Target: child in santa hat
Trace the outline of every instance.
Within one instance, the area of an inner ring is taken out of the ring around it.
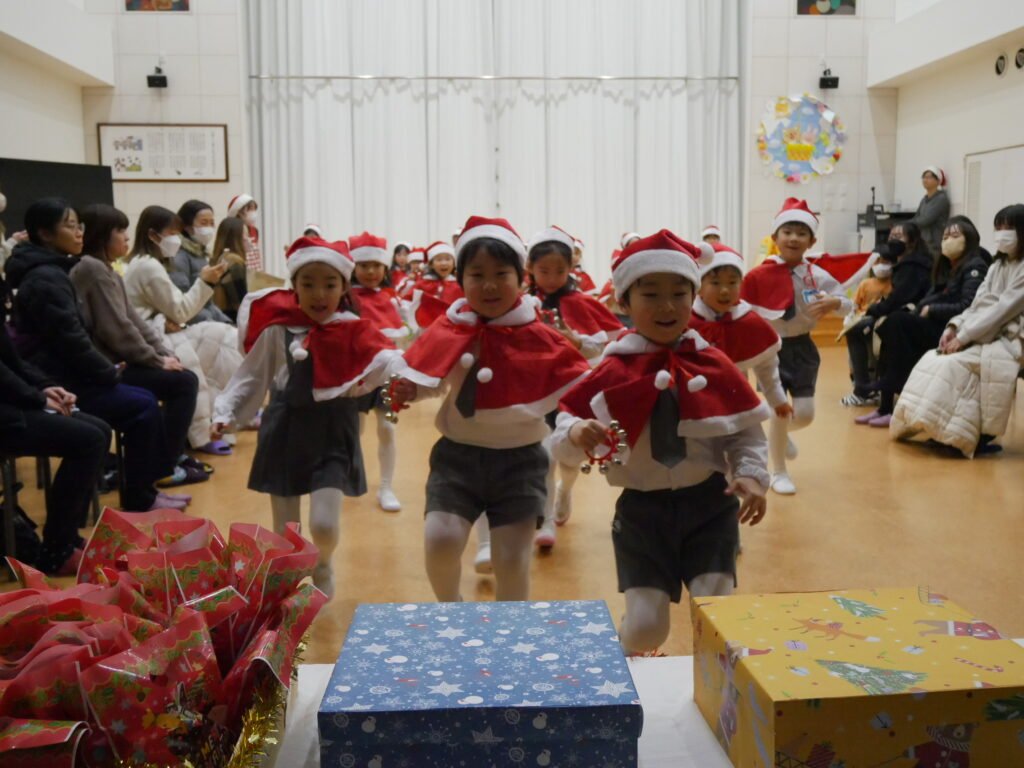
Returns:
[[[348,238],[350,253],[355,263],[351,291],[359,316],[386,337],[400,347],[410,339],[411,330],[403,318],[401,302],[390,285],[386,239],[365,232]],[[387,420],[383,409],[373,408],[377,421],[378,454],[381,476],[377,497],[379,506],[386,511],[399,511],[402,507],[392,488],[396,462],[395,425]],[[364,406],[372,409],[372,401],[365,401]],[[362,431],[363,421],[361,417],[360,426]]]
[[[262,271],[263,267],[259,239],[259,231],[256,226],[258,219],[258,204],[250,194],[242,193],[234,197],[229,201],[228,210],[228,216],[240,218],[246,226],[244,241],[246,249],[246,266],[249,271]]]
[[[715,225],[709,225],[702,230],[701,235],[702,241],[714,245],[721,242],[721,230]]]
[[[562,398],[552,445],[554,456],[564,463],[616,451],[606,474],[610,484],[622,488],[612,528],[620,591],[625,592],[626,612],[618,632],[624,649],[635,654],[654,651],[669,635],[669,602],[679,602],[684,583],[692,596],[728,594],[735,583],[738,523],[758,524],[765,513],[768,481],[766,440],[760,423],[771,414],[732,362],[692,330],[688,330],[693,299],[700,282],[697,260],[710,254],[664,230],[626,246],[612,271],[616,297],[633,320],[635,328],[607,346],[603,358],[593,373]],[[627,432],[622,451],[608,432],[613,419]]]
[[[583,268],[581,263],[583,255],[584,247],[583,241],[577,238],[573,238],[572,263],[572,275],[576,283],[578,290],[584,293],[592,295],[596,295],[598,291],[596,285],[591,277]]]
[[[392,254],[390,270],[389,274],[391,285],[397,289],[408,275],[409,268],[408,267],[409,255],[412,249],[411,243],[404,241],[399,241],[394,247]]]
[[[410,314],[420,329],[425,329],[443,314],[452,303],[463,296],[463,292],[455,274],[455,248],[442,241],[437,241],[426,248],[426,268],[423,274],[414,284],[409,309]]]
[[[520,295],[527,249],[507,220],[470,217],[457,244],[457,279],[466,292],[409,349],[396,370],[403,378],[395,388],[395,398],[403,402],[448,392],[435,420],[442,437],[432,450],[427,488],[425,533],[427,574],[439,601],[460,600],[461,559],[473,523],[485,511],[492,533],[492,557],[498,600],[522,600],[528,597],[530,556],[536,526],[543,519],[549,459],[542,442],[549,432],[544,416],[555,408],[559,397],[590,370],[586,361],[561,333],[538,321],[535,306]]]
[[[422,275],[426,252],[426,249],[419,247],[412,247],[408,256],[405,277],[399,282],[395,282],[395,288],[398,295],[403,301],[407,302],[411,300],[416,283]]]
[[[315,585],[331,597],[334,587],[331,555],[337,544],[342,495],[359,496],[367,492],[359,434],[359,412],[356,398],[369,393],[385,381],[387,365],[399,354],[390,340],[348,309],[348,289],[354,266],[346,242],[329,243],[317,238],[300,238],[289,248],[286,263],[294,289],[271,289],[248,294],[239,311],[238,328],[247,356],[214,404],[215,436],[234,424],[250,423],[270,389],[271,401],[263,414],[248,488],[271,495],[274,529],[280,533],[288,522],[298,522],[300,496],[310,494],[310,532],[320,554],[313,576]]]
[[[771,489],[783,495],[794,495],[796,488],[788,473],[786,460],[796,458],[797,450],[788,433],[807,427],[814,419],[814,399],[820,356],[810,334],[820,319],[831,313],[847,314],[853,307],[840,282],[822,266],[805,260],[805,254],[816,242],[818,219],[803,200],[788,198],[774,220],[772,239],[779,249],[779,255],[769,257],[745,277],[740,295],[771,323],[783,341],[779,353],[780,375],[783,387],[792,397],[793,415],[773,417],[770,427],[770,450],[773,472]]]
[[[754,311],[751,305],[740,298],[741,286],[746,269],[742,256],[732,249],[718,243],[711,243],[714,255],[711,261],[700,269],[701,283],[699,293],[694,302],[690,327],[700,333],[703,338],[728,356],[743,373],[752,370],[759,386],[777,417],[788,418],[794,414],[781,383],[778,354],[781,347],[780,337],[768,322]]]

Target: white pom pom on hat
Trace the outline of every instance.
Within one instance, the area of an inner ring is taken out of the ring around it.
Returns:
[[[712,245],[706,242],[702,241],[697,244],[701,254],[696,258],[697,262],[700,267],[705,267],[710,265],[714,259],[716,251]]]
[[[662,369],[656,375],[654,385],[659,390],[665,390],[672,384],[672,377],[669,371]]]
[[[471,353],[467,352],[460,357],[460,365],[465,369],[471,368],[475,361],[475,357]]]
[[[490,382],[493,378],[493,369],[485,367],[478,371],[476,376],[477,380],[481,383],[486,383]]]

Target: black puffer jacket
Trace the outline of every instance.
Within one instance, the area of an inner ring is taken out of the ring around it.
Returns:
[[[6,330],[0,326],[0,429],[24,427],[23,411],[43,409],[46,404],[46,398],[41,389],[54,384],[46,376],[21,359],[18,355]]]
[[[16,292],[12,314],[18,351],[23,357],[61,385],[73,390],[79,385],[114,385],[118,376],[117,369],[93,344],[84,324],[76,293],[68,275],[76,260],[31,243],[24,243],[16,247],[6,266],[6,276],[11,286]]]
[[[985,249],[980,247],[965,255],[945,284],[934,286],[918,305],[918,311],[928,306],[928,318],[944,326],[953,318],[965,311],[971,304],[986,275],[992,258]]]
[[[934,260],[923,245],[904,256],[897,262],[892,271],[892,290],[888,297],[872,305],[866,310],[866,314],[877,319],[883,317],[908,304],[915,304],[923,298],[931,286],[931,273]]]

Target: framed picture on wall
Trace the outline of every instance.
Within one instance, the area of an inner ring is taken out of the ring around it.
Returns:
[[[190,13],[191,0],[124,0],[125,12],[181,12]]]
[[[797,16],[855,16],[857,0],[797,0]]]
[[[227,126],[223,124],[102,124],[98,126],[99,157],[101,165],[110,166],[114,182],[156,181],[165,182],[202,182],[229,181],[229,172],[227,150]]]

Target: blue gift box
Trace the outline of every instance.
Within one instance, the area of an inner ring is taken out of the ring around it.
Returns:
[[[562,601],[359,605],[318,712],[321,765],[348,768],[425,768],[522,766],[576,766],[580,768],[635,768],[643,716],[638,696],[604,601]]]

